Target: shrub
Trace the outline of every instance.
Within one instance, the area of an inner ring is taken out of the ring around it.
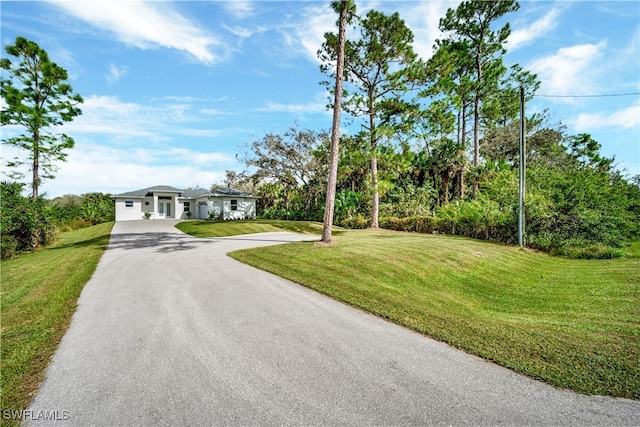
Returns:
[[[625,251],[619,248],[615,248],[604,245],[593,245],[584,247],[570,246],[564,246],[552,249],[550,253],[554,255],[562,256],[574,259],[608,259],[621,258],[626,256]]]
[[[384,217],[379,220],[380,227],[386,229],[398,231],[409,231],[423,233],[431,233],[438,228],[438,219],[432,215],[415,215],[403,218],[393,217]]]
[[[364,229],[370,226],[370,220],[363,215],[359,213],[354,216],[347,218],[342,219],[336,223],[341,227],[353,229]]]
[[[47,204],[45,200],[41,198],[34,199],[21,196],[24,185],[19,183],[2,182],[0,192],[0,212],[1,258],[6,259],[22,252],[31,251],[48,244],[54,240],[57,229],[48,219]]]

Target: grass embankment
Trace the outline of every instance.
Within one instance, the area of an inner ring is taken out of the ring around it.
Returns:
[[[66,330],[75,311],[77,298],[94,271],[101,256],[108,244],[113,222],[61,233],[56,244],[36,252],[1,262],[1,340],[2,370],[0,382],[2,410],[21,410],[26,408],[44,376],[45,369]],[[13,423],[2,416],[2,425]]]
[[[233,258],[284,277],[342,301],[537,379],[586,394],[598,394],[640,399],[640,258],[605,260],[571,260],[463,238],[384,231],[363,230],[346,232],[334,238],[338,245],[328,247],[306,242],[239,251],[231,254]]]
[[[198,237],[222,237],[254,233],[286,231],[309,234],[321,234],[323,229],[323,223],[312,222],[281,220],[249,220],[227,221],[216,221],[196,220],[178,223],[176,227],[186,233]]]

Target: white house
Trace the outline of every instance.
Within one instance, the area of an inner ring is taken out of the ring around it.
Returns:
[[[175,218],[184,219],[222,219],[226,220],[241,219],[254,219],[256,215],[256,202],[257,196],[229,188],[221,188],[214,191],[200,188],[183,190],[169,186],[161,185],[119,194],[112,196],[115,202],[116,221]]]

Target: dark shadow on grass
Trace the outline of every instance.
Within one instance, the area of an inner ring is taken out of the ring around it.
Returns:
[[[98,245],[105,249],[109,242],[109,232],[100,236],[95,237],[90,239],[76,242],[64,244],[59,244],[52,246],[48,248],[53,250],[71,248],[80,248],[94,246]]]

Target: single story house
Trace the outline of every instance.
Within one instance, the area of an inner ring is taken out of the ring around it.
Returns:
[[[243,219],[254,219],[256,215],[256,202],[257,196],[229,188],[222,188],[215,190],[209,190],[200,188],[184,190],[165,185],[161,185],[115,195],[111,196],[115,203],[115,211],[116,221],[175,218],[176,219],[222,219],[226,220]]]

